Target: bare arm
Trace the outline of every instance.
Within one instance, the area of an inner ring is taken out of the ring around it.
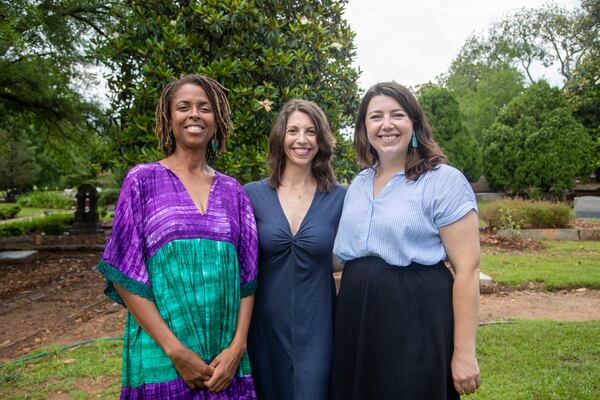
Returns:
[[[219,392],[225,390],[230,384],[237,370],[240,361],[246,349],[248,332],[254,304],[254,295],[241,298],[240,307],[238,313],[235,332],[231,344],[226,348],[211,362],[210,367],[214,368],[214,372],[209,380],[205,382],[206,387],[213,392]]]
[[[476,356],[476,332],[478,323],[479,307],[479,279],[480,259],[479,230],[477,214],[471,211],[458,221],[450,225],[440,228],[440,234],[449,259],[455,271],[455,278],[453,288],[454,330],[454,350],[451,365],[452,373],[455,389],[461,394],[468,394],[473,392],[480,386],[480,373]]]
[[[175,367],[188,386],[193,389],[203,387],[205,381],[209,379],[213,373],[213,368],[205,364],[198,354],[183,345],[172,332],[162,318],[155,304],[151,301],[130,292],[118,284],[114,283],[115,288],[124,301],[129,311],[138,323],[152,338],[163,350],[167,356],[171,359]]]
[[[344,267],[344,264],[337,256],[333,255],[333,262],[332,260],[333,271],[334,273],[337,272],[343,271]]]

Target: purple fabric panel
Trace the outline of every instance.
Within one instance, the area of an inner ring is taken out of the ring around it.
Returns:
[[[129,277],[144,284],[150,285],[148,274],[144,262],[144,239],[141,231],[142,223],[142,202],[139,184],[139,177],[144,171],[140,168],[133,168],[126,176],[123,183],[115,212],[111,235],[106,244],[102,258],[106,262]]]
[[[184,382],[182,378],[172,381],[152,384],[148,384],[134,388],[123,388],[121,392],[120,400],[166,400],[170,399],[185,400],[247,400],[256,399],[253,381],[250,376],[235,378],[227,389],[222,392],[217,393],[211,392],[205,389],[189,389]]]
[[[223,198],[231,216],[231,222],[235,229],[239,234],[235,242],[239,262],[240,284],[242,286],[256,279],[257,273],[258,241],[257,229],[253,210],[251,202],[248,196],[238,182],[231,178],[227,177],[229,181],[227,185],[223,185]]]
[[[148,252],[147,257],[151,257],[163,246],[172,240],[201,238],[225,242],[230,242],[235,245],[239,234],[238,229],[230,223],[228,209],[223,206],[223,198],[227,199],[228,193],[229,180],[237,183],[234,179],[217,172],[211,186],[206,210],[204,214],[200,214],[179,178],[172,172],[158,162],[150,165],[154,166],[153,176],[144,187],[148,191],[145,195],[147,215],[146,232]]]
[[[158,162],[146,164],[140,164],[131,169],[125,178],[116,210],[111,236],[107,243],[102,259],[109,264],[129,277],[146,285],[151,285],[144,261],[152,256],[163,246],[173,240],[200,238],[231,243],[236,247],[240,263],[240,277],[242,286],[256,278],[258,246],[256,227],[252,207],[248,198],[241,186],[235,179],[217,172],[211,185],[206,213],[200,214],[178,176]]]

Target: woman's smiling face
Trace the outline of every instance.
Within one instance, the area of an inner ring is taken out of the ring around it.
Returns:
[[[413,123],[406,112],[402,107],[394,98],[383,95],[377,95],[371,99],[367,108],[365,124],[368,140],[370,144],[378,153],[379,159],[399,157],[406,157],[411,139],[413,128]]]
[[[215,116],[210,101],[203,88],[194,84],[188,83],[181,86],[175,93],[171,102],[171,124],[176,144],[176,148],[197,149],[205,148],[213,137],[216,131]]]
[[[288,118],[285,131],[285,135],[283,145],[286,157],[286,162],[300,166],[310,166],[314,157],[318,153],[317,132],[315,125],[310,116],[303,112],[299,111],[294,111]]]

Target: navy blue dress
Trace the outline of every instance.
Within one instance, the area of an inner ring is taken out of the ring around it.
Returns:
[[[335,298],[335,289],[332,274],[332,250],[346,189],[336,184],[327,194],[316,190],[312,203],[295,236],[293,236],[275,190],[269,187],[266,180],[249,183],[244,187],[253,204],[259,237],[258,282],[248,340],[248,350],[258,400],[318,400],[330,398],[330,380],[333,344],[333,314]]]

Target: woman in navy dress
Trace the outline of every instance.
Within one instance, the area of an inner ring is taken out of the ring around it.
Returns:
[[[356,123],[354,143],[358,158],[366,168],[353,181],[348,190],[333,252],[345,263],[337,305],[335,325],[335,343],[332,382],[334,400],[362,399],[427,400],[458,399],[459,395],[473,393],[480,384],[475,348],[479,294],[479,247],[477,205],[469,183],[460,171],[448,165],[446,158],[434,140],[420,104],[409,90],[396,83],[378,83],[367,91],[361,103]],[[443,264],[446,259],[451,262],[454,274]]]
[[[332,274],[332,249],[346,189],[337,185],[330,162],[335,143],[325,114],[316,104],[303,100],[291,100],[284,105],[270,134],[268,160],[270,171],[270,178],[245,185],[245,189],[253,205],[259,236],[258,286],[249,335],[248,349],[258,399],[264,400],[320,400],[329,398],[332,349],[333,345],[333,314],[335,290]]]

